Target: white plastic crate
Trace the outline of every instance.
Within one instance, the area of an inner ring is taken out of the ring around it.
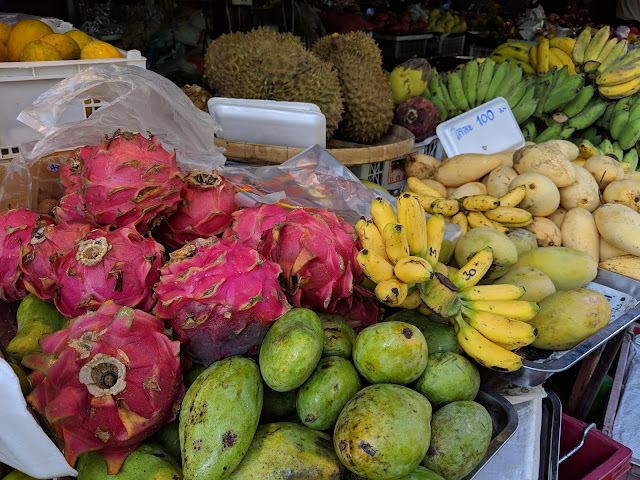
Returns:
[[[19,145],[42,138],[42,134],[19,122],[16,118],[23,109],[31,104],[44,92],[63,79],[91,66],[101,64],[122,64],[138,66],[146,69],[146,59],[138,50],[124,51],[120,50],[124,57],[115,59],[103,59],[27,62],[0,62],[0,160],[10,158],[17,154]],[[88,99],[66,110],[60,119],[63,123],[82,120],[100,106],[92,100]]]
[[[358,178],[370,181],[382,186],[390,191],[402,189],[406,181],[406,175],[404,169],[404,164],[406,157],[379,163],[361,165],[350,167],[350,169]],[[437,134],[420,142],[415,142],[412,154],[424,153],[442,160],[444,154],[442,146],[437,136]]]

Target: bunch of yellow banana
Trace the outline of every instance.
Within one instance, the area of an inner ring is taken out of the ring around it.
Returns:
[[[538,41],[537,45],[531,46],[529,59],[538,76],[544,75],[549,70],[554,67],[558,70],[566,66],[569,75],[574,75],[576,72],[575,64],[571,56],[574,48],[575,40],[567,37],[555,37],[550,39],[546,37],[541,37]]]
[[[612,66],[627,55],[627,41],[625,40],[619,42],[615,36],[610,39],[610,27],[606,25],[595,32],[593,32],[589,26],[583,30],[577,38],[571,55],[574,62],[582,71],[593,74],[605,72]],[[592,33],[595,33],[592,38]]]
[[[598,86],[598,90],[601,96],[608,99],[620,99],[628,97],[640,91],[640,49],[634,49],[627,52],[626,39],[616,44],[615,48],[603,62],[598,64],[595,73],[595,82]],[[609,41],[615,41],[615,38]]]
[[[456,199],[445,199],[439,192],[415,177],[408,177],[407,186],[411,194],[415,196],[424,210],[430,214],[443,214],[446,220],[459,225],[465,234],[469,229],[480,227],[490,227],[505,233],[514,228],[520,228],[530,224],[533,220],[531,213],[516,206],[523,200],[526,193],[526,186],[518,186],[503,196],[499,198],[488,195],[474,195]]]
[[[449,277],[449,269],[438,261],[445,231],[445,220],[443,214],[434,214],[427,220],[423,209],[415,195],[404,193],[397,199],[397,218],[391,205],[381,197],[376,198],[371,204],[371,220],[360,219],[355,227],[363,248],[357,255],[357,260],[367,278],[375,284],[375,294],[378,300],[388,306],[417,310],[436,319],[453,322],[458,332],[458,341],[467,354],[486,367],[501,371],[515,371],[522,365],[521,358],[511,351],[534,342],[537,333],[526,321],[530,320],[539,312],[537,303],[518,300],[525,293],[523,288],[511,285],[477,285],[493,263],[492,249],[488,247],[474,255],[468,263]]]
[[[530,57],[530,45],[521,41],[508,41],[497,46],[491,54],[491,57],[494,62],[499,64],[508,60],[512,66],[519,65],[521,66],[525,75],[536,75],[535,67],[531,64]]]

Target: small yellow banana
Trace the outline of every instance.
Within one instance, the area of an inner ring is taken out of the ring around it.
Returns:
[[[433,201],[430,205],[431,213],[440,213],[446,216],[452,216],[460,211],[460,205],[457,199],[447,199],[441,198]]]
[[[512,224],[527,225],[533,221],[533,215],[526,210],[515,207],[505,207],[501,206],[493,210],[483,212],[486,217],[490,220],[504,224]]]
[[[459,225],[462,229],[462,233],[463,235],[467,233],[469,229],[469,227],[467,217],[465,213],[461,212],[460,212],[456,214],[451,218],[451,223],[453,223]]]
[[[522,286],[507,284],[495,284],[490,285],[477,285],[472,287],[468,287],[459,292],[459,297],[463,300],[518,300],[525,294],[525,290]]]
[[[367,249],[363,249],[357,255],[357,260],[365,275],[372,281],[377,284],[385,280],[388,280],[394,278],[394,267],[382,257],[373,251]]]
[[[387,200],[381,197],[376,197],[371,204],[371,219],[381,233],[387,223],[397,223],[398,221],[392,207]]]
[[[404,192],[397,200],[398,223],[402,224],[405,230],[410,252],[413,255],[425,258],[427,251],[427,243],[426,220],[425,212],[417,198]]]
[[[529,53],[529,62],[535,71],[536,68],[537,70],[537,45],[534,45],[530,48]]]
[[[573,160],[572,162],[580,166],[584,166],[587,160],[586,158],[580,156]]]
[[[587,140],[583,140],[578,146],[580,154],[585,160],[593,156],[600,155],[600,150],[590,142]]]
[[[463,316],[467,322],[489,340],[498,344],[509,350],[514,350],[523,346],[529,345],[535,341],[537,334],[537,329],[527,323],[486,312],[479,312],[463,308],[462,312]]]
[[[526,195],[526,185],[520,185],[509,191],[499,199],[500,201],[500,206],[507,207],[515,207],[523,201]]]
[[[400,223],[387,223],[387,224],[384,228],[382,234],[382,238],[385,246],[386,256],[391,263],[395,265],[400,259],[410,255],[405,229]]]
[[[512,372],[517,370],[522,367],[522,358],[514,353],[490,341],[474,328],[467,324],[460,314],[454,318],[454,326],[459,344],[464,351],[468,355],[481,365],[490,369],[502,372]]]
[[[419,195],[425,195],[438,198],[443,196],[439,192],[430,186],[426,184],[416,177],[407,177],[407,185],[410,190],[415,193]]]
[[[544,37],[539,40],[537,51],[536,69],[538,77],[542,75],[548,71],[550,66],[549,61],[549,39]]]
[[[555,37],[550,40],[550,48],[557,48],[564,51],[567,55],[571,56],[572,54],[575,43],[575,39],[568,37]]]
[[[419,283],[430,280],[433,276],[433,268],[429,262],[424,258],[413,256],[408,256],[399,260],[394,267],[394,273],[397,278],[406,283]]]
[[[372,250],[386,260],[388,260],[384,242],[379,230],[371,220],[367,220],[362,224],[357,226],[356,231],[363,249]]]
[[[471,301],[463,301],[463,306],[473,310],[482,311],[492,313],[516,320],[519,320],[524,322],[529,321],[535,317],[539,310],[539,306],[536,302],[532,302],[519,300],[475,300]]]
[[[434,213],[430,205],[435,201],[443,197],[435,197],[428,195],[420,195],[413,193],[411,193],[419,202],[422,207],[426,213],[432,214]]]
[[[575,75],[576,73],[575,65],[569,54],[558,48],[552,47],[550,50],[550,55],[552,51],[559,61],[561,65],[567,65],[567,71],[568,75]]]
[[[598,57],[603,49],[609,38],[610,34],[610,28],[607,24],[597,31],[589,43],[585,51],[584,59],[584,63],[597,60]]]
[[[459,199],[461,210],[466,211],[480,211],[482,212],[494,209],[500,206],[500,201],[498,198],[488,195],[475,195],[471,196],[465,197]]]
[[[487,272],[491,266],[493,261],[493,255],[491,247],[486,247],[474,255],[463,267],[461,267],[451,279],[454,285],[460,290],[464,290],[474,286],[480,281]]]
[[[487,227],[493,228],[501,232],[506,234],[508,231],[508,229],[502,225],[498,223],[488,219],[482,212],[472,212],[467,213],[467,217],[470,228]]]
[[[412,287],[414,288],[409,289],[407,296],[403,302],[398,306],[403,309],[412,310],[416,309],[422,305],[422,300],[421,302],[419,291],[416,287]]]
[[[445,231],[445,221],[442,214],[434,214],[426,221],[427,237],[427,259],[433,268],[437,264]]]
[[[447,276],[448,278],[452,278],[459,270],[458,268],[448,265],[446,265],[447,271],[448,271]]]
[[[358,236],[360,237],[362,231],[363,233],[364,231],[364,227],[366,223],[366,218],[362,215],[355,225],[354,228]]]
[[[563,64],[557,55],[555,54],[554,49],[549,48],[548,57],[549,55],[549,67],[556,67],[556,69],[559,69],[563,67]],[[567,71],[568,73],[568,68]]]
[[[440,273],[448,278],[450,278],[450,271],[449,267],[441,262],[438,262],[434,268],[434,272]]]
[[[374,291],[377,299],[382,303],[388,306],[396,307],[403,303],[406,299],[408,294],[408,288],[407,284],[397,279],[388,279],[390,280],[385,280],[377,284]]]

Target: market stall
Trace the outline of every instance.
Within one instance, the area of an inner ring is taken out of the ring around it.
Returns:
[[[355,16],[371,25],[303,40],[289,32],[262,27],[223,34],[202,44],[201,85],[183,85],[150,69],[143,51],[119,48],[57,19],[0,14],[0,379],[5,414],[0,417],[0,475],[4,479],[336,479],[630,479],[640,467],[633,399],[638,387],[635,352],[640,316],[640,62],[633,33],[596,25],[579,9],[557,16],[530,9],[518,22],[502,18],[489,5],[469,13],[417,8]],[[343,15],[326,8],[318,17],[339,32]]]

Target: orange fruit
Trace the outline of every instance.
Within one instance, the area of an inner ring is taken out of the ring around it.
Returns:
[[[72,60],[79,59],[81,50],[77,43],[70,37],[66,35],[57,33],[54,33],[43,36],[40,40],[49,44],[58,50],[62,56],[62,60]]]
[[[34,40],[38,40],[45,35],[53,33],[53,30],[46,24],[38,20],[32,19],[26,19],[18,22],[10,31],[7,45],[8,51],[8,57],[9,61],[20,61],[21,54],[25,46]]]
[[[5,47],[8,42],[9,33],[11,29],[11,27],[7,24],[3,22],[0,22],[0,43],[4,43]]]
[[[7,53],[8,55],[7,49],[4,43],[0,42],[0,62],[4,62],[7,61]]]
[[[36,40],[27,44],[24,48],[21,54],[20,61],[28,62],[33,61],[47,61],[62,60],[62,54],[53,46],[41,40]]]
[[[71,30],[64,33],[73,39],[78,45],[81,51],[87,43],[93,42],[93,38],[84,32],[79,30]]]
[[[82,49],[80,59],[116,58],[122,58],[122,54],[112,45],[106,42],[96,40],[89,43]]]

